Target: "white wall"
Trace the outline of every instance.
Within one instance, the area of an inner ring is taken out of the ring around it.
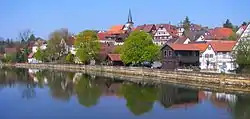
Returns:
[[[215,69],[216,67],[216,54],[212,47],[211,46],[210,44],[207,49],[201,54],[200,61],[200,68],[203,69]],[[210,62],[208,66],[207,65],[207,61],[208,61]],[[205,56],[208,55],[208,57]],[[212,54],[212,58],[211,56]]]

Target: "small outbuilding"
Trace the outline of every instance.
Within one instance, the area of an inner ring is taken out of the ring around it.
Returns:
[[[123,66],[124,64],[121,59],[120,56],[120,54],[108,54],[106,58],[107,64],[107,65],[116,66]]]
[[[165,69],[172,69],[183,68],[192,66],[193,67],[199,67],[199,51],[200,49],[196,47],[192,44],[166,44],[161,48],[162,58],[162,68]]]

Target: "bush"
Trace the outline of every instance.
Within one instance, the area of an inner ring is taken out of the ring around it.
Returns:
[[[69,53],[66,57],[65,61],[66,59],[66,63],[74,63],[74,58],[73,54]]]

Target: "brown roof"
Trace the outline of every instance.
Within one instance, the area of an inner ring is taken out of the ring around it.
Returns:
[[[179,50],[192,51],[200,51],[200,49],[196,47],[194,46],[196,45],[190,44],[168,44],[168,46],[172,48],[174,50]]]
[[[172,36],[176,36],[177,32],[177,27],[173,25],[169,24],[160,24],[155,26],[157,27],[155,28],[159,29],[161,27],[165,28]]]
[[[17,53],[17,48],[5,48],[5,53]]]
[[[74,45],[75,39],[75,37],[74,36],[70,36],[66,42],[67,45]]]
[[[142,30],[148,33],[155,29],[156,31],[155,25],[153,24],[146,24],[142,25],[138,26],[137,25],[136,30]]]
[[[183,44],[188,38],[183,36],[181,37],[180,37],[173,43],[178,44]]]
[[[111,61],[121,61],[120,54],[108,54],[108,58],[109,57]]]

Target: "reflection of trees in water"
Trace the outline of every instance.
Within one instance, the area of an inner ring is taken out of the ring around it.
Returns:
[[[164,84],[159,87],[159,96],[158,94],[160,104],[164,107],[167,108],[171,107],[175,105],[182,105],[186,107],[186,105],[197,103],[198,103],[199,99],[198,95],[198,91],[196,90],[180,88],[170,85],[164,85]]]
[[[50,89],[52,97],[58,99],[65,101],[69,101],[71,96],[73,93],[73,92],[72,88],[66,87],[65,89],[64,85],[67,81],[66,77],[66,73],[62,72],[50,72],[52,73],[47,73],[47,76],[52,78],[48,78],[48,85]]]
[[[22,94],[22,98],[30,99],[35,97],[36,95],[35,88],[34,90],[35,86],[32,82],[28,83],[27,83],[25,88],[25,83],[23,87],[21,88],[23,88],[22,91],[23,89]]]
[[[139,86],[138,85],[131,83],[127,83],[129,84],[123,84],[120,89],[120,93],[122,94],[127,101],[127,106],[130,111],[135,115],[140,115],[150,111],[153,107],[153,105],[157,98],[157,89],[153,87],[149,86],[143,86],[145,87]]]
[[[250,119],[250,96],[248,95],[244,95],[246,96],[238,96],[238,98],[234,106],[230,107],[232,108],[232,112],[234,117],[234,119]]]
[[[85,106],[87,107],[91,107],[97,104],[99,100],[99,99],[101,96],[101,90],[98,84],[95,81],[97,80],[93,80],[89,78],[91,77],[87,75],[83,75],[79,81],[78,79],[78,83],[77,81],[75,85],[75,90],[78,100],[80,104]]]

